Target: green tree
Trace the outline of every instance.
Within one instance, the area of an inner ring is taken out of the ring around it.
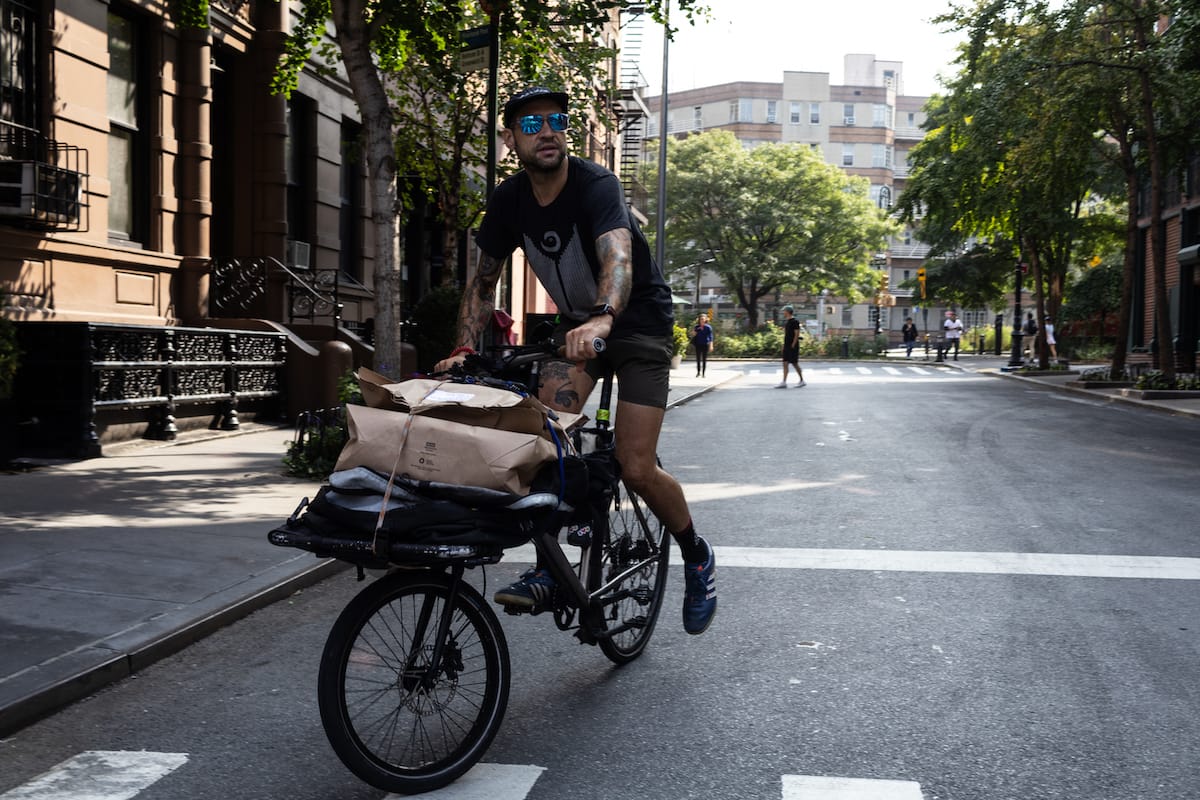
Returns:
[[[1200,97],[1200,23],[1185,0],[1077,0],[1051,3],[1022,0],[982,0],[938,20],[969,32],[959,62],[963,66],[948,95],[932,107],[933,132],[913,156],[925,173],[912,181],[900,204],[910,216],[928,202],[934,210],[922,223],[921,236],[953,250],[969,238],[1006,234],[1019,243],[1021,256],[1031,262],[1041,313],[1057,314],[1074,250],[1090,251],[1089,236],[1104,236],[1111,223],[1084,213],[1096,195],[1114,195],[1104,164],[1120,166],[1127,209],[1125,271],[1119,342],[1112,369],[1122,370],[1133,292],[1132,279],[1140,235],[1137,217],[1148,218],[1149,262],[1157,339],[1169,342],[1170,318],[1166,303],[1165,254],[1162,219],[1166,176],[1197,141],[1194,110]]]
[[[796,144],[763,144],[748,150],[728,131],[717,131],[668,142],[667,165],[667,267],[695,269],[695,263],[704,262],[720,275],[726,288],[735,294],[752,328],[757,327],[759,300],[785,287],[815,292],[823,288],[848,297],[860,297],[873,290],[878,274],[870,269],[871,257],[885,246],[887,235],[898,229],[870,200],[868,183],[824,162],[810,147]]]
[[[960,59],[963,68],[950,84],[948,95],[930,107],[931,133],[911,154],[915,172],[900,202],[904,217],[915,222],[923,209],[920,234],[946,255],[986,241],[994,252],[1007,243],[1010,258],[1031,265],[1030,283],[1037,305],[1037,316],[1057,315],[1075,248],[1087,243],[1097,226],[1087,217],[1091,199],[1112,186],[1108,163],[1101,157],[1094,111],[1086,96],[1091,84],[1056,66],[1061,53],[1061,22],[1045,3],[1001,0],[959,10],[946,18],[969,34]],[[1041,346],[1039,356],[1045,364],[1049,352]]]
[[[1060,331],[1065,332],[1068,326],[1076,329],[1079,335],[1103,336],[1108,328],[1108,320],[1118,314],[1121,305],[1122,265],[1116,262],[1105,262],[1084,271],[1077,281],[1073,282],[1059,317]]]

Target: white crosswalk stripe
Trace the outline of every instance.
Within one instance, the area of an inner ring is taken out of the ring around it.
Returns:
[[[142,791],[187,762],[188,754],[135,751],[87,751],[64,761],[28,782],[0,795],[0,800],[134,800]],[[781,800],[923,800],[919,783],[905,781],[783,774],[781,778]],[[525,800],[546,768],[541,766],[482,763],[475,766],[457,781],[441,789],[414,796],[438,800]],[[384,800],[402,800],[400,795],[388,794]]]
[[[0,800],[132,800],[145,789],[187,762],[188,754],[135,751],[86,751],[61,762],[43,774],[1,795]]]
[[[912,364],[898,364],[894,366],[888,365],[873,365],[867,366],[857,365],[852,367],[803,365],[805,378],[826,376],[857,379],[861,377],[886,379],[897,378],[903,379],[916,376],[943,379],[979,378],[979,376],[955,370],[938,369]],[[761,376],[777,382],[781,373],[776,366],[765,366],[746,368],[746,374],[757,377]]]
[[[815,776],[783,775],[782,779],[783,789],[782,800],[922,800],[923,796],[918,782]]]

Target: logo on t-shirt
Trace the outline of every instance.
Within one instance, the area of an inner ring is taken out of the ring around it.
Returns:
[[[549,230],[543,234],[540,246],[540,249],[544,252],[551,255],[555,255],[562,249],[562,243],[558,232],[554,230]]]

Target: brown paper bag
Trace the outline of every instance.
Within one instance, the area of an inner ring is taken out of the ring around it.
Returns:
[[[338,458],[335,471],[364,466],[384,474],[398,473],[414,479],[483,487],[524,495],[529,492],[531,482],[542,465],[559,457],[555,445],[547,436],[475,425],[427,414],[415,414],[354,405],[346,407],[350,439]],[[563,447],[571,447],[563,435]],[[405,428],[411,417],[411,425],[406,435]],[[468,418],[474,410],[467,409]]]

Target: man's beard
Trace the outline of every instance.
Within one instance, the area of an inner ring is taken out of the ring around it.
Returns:
[[[560,149],[557,154],[552,163],[548,165],[538,160],[536,150],[531,158],[523,161],[523,166],[527,172],[552,173],[558,171],[566,157],[566,153]]]

